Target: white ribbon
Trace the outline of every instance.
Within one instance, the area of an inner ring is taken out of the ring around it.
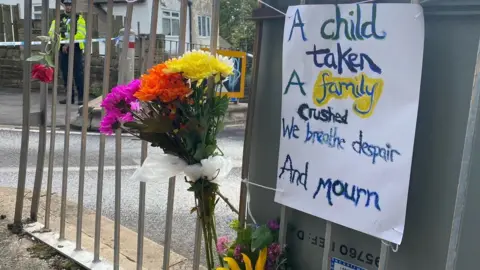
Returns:
[[[182,173],[188,177],[189,181],[194,182],[201,178],[206,178],[210,181],[217,182],[228,175],[232,168],[232,164],[230,159],[220,156],[212,156],[206,159],[201,160],[201,164],[188,165],[185,161],[178,157],[162,153],[151,151],[147,157],[141,167],[137,169],[131,177],[132,180],[143,182],[152,182],[164,180]]]

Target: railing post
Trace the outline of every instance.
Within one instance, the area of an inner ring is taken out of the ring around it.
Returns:
[[[52,192],[53,170],[55,154],[56,125],[56,110],[57,96],[58,84],[59,62],[59,52],[57,49],[55,52],[55,57],[54,61],[55,65],[53,85],[52,93],[51,106],[51,119],[50,138],[49,161],[48,165],[47,186],[46,196],[45,217],[45,229],[50,229],[50,220],[51,198]],[[59,32],[60,20],[60,1],[56,1],[55,10],[55,32]]]
[[[121,216],[121,142],[122,138],[121,136],[122,132],[121,129],[117,129],[115,133],[115,206],[114,229],[114,269],[117,270],[120,268],[120,238]],[[126,18],[126,22],[124,27],[123,40],[123,45],[121,54],[120,61],[125,61],[125,63],[119,62],[119,66],[118,83],[122,84],[126,83],[125,78],[125,74],[127,70],[127,62],[126,64],[128,49],[128,41],[129,39],[131,26],[133,9],[133,3],[128,1],[127,5]]]
[[[40,106],[39,139],[37,159],[36,169],[32,199],[30,217],[31,221],[37,221],[37,216],[38,212],[41,189],[43,178],[44,166],[46,143],[46,120],[47,116],[46,112],[47,108],[47,102],[48,84],[41,82],[40,85]],[[49,8],[49,0],[42,0],[42,8],[41,31],[42,36],[48,36],[49,20],[48,12]],[[45,47],[46,42],[42,42],[42,47]]]
[[[65,124],[64,153],[63,160],[62,190],[61,195],[60,225],[60,240],[65,240],[65,232],[66,212],[67,194],[68,178],[69,158],[70,124],[71,110],[70,112],[71,105],[73,86],[74,68],[74,53],[75,39],[74,35],[70,35],[69,47],[68,54],[68,67],[67,90]],[[72,1],[70,19],[72,22],[76,21],[76,1]],[[76,29],[76,24],[72,23],[70,27],[70,33],[75,33]]]
[[[100,134],[99,155],[98,173],[97,182],[96,212],[95,223],[94,252],[94,262],[100,262],[100,246],[101,226],[102,210],[103,188],[104,167],[105,155],[105,134]],[[113,0],[108,0],[107,7],[107,23],[108,27],[105,44],[105,56],[103,77],[103,91],[102,98],[104,99],[109,91],[110,83],[110,67],[112,51],[112,38],[113,12]],[[105,110],[102,108],[102,119],[105,114]]]
[[[79,179],[78,202],[77,207],[76,250],[81,250],[82,238],[83,214],[83,204],[85,176],[86,154],[87,133],[88,125],[87,125],[89,117],[88,112],[88,106],[90,87],[90,76],[91,60],[92,44],[93,4],[93,0],[88,0],[88,7],[86,27],[87,40],[85,52],[84,83],[84,88],[83,99],[84,103],[82,109],[82,124],[81,147]]]
[[[143,265],[143,248],[144,240],[143,242],[144,235],[145,213],[146,187],[146,182],[140,182],[139,207],[138,227],[137,250],[137,270],[141,270]],[[152,11],[150,29],[150,37],[148,51],[148,55],[145,60],[145,65],[142,67],[143,71],[152,67],[154,62],[156,43],[157,24],[158,20],[159,0],[152,0]],[[146,141],[142,141],[141,146],[141,162],[143,163],[147,156],[148,152],[148,144]],[[145,52],[142,48],[142,54]]]
[[[26,172],[28,153],[29,136],[30,126],[30,110],[31,72],[31,63],[27,61],[24,61],[23,66],[23,94],[22,131],[21,150],[19,170],[17,190],[15,211],[13,227],[12,231],[17,232],[21,231],[25,187],[26,177]],[[32,7],[32,0],[24,0],[24,59],[31,57],[31,29]]]

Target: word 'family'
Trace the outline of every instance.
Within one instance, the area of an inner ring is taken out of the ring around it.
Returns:
[[[332,98],[337,99],[344,99],[351,97],[354,101],[352,108],[353,112],[362,118],[370,117],[373,113],[375,107],[378,102],[383,91],[383,86],[384,84],[382,79],[369,78],[365,73],[352,78],[348,78],[334,77],[331,71],[326,70],[319,73],[313,89],[313,100],[314,104],[320,107],[325,106]]]

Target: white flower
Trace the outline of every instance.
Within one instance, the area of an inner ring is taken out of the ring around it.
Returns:
[[[233,70],[234,67],[234,62],[231,58],[223,56],[218,54],[217,56],[217,60],[231,67],[232,67]],[[229,74],[222,74],[223,77],[225,77],[229,76]]]

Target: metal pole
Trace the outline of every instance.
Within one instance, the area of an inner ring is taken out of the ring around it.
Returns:
[[[25,190],[26,172],[28,153],[29,136],[30,126],[30,102],[31,80],[31,63],[27,61],[24,61],[23,66],[23,95],[22,126],[22,130],[21,151],[19,169],[17,190],[15,211],[14,220],[14,230],[21,230],[24,194]],[[24,0],[24,54],[25,60],[31,56],[31,36],[32,0]]]
[[[169,182],[168,194],[167,205],[166,222],[165,235],[164,250],[163,267],[164,270],[168,270],[170,265],[170,254],[172,233],[173,219],[173,211],[175,191],[175,183],[176,177],[170,177]]]
[[[287,212],[287,207],[283,205],[282,204],[280,211],[280,222],[279,241],[280,247],[283,249],[285,247],[286,243],[287,227],[288,223]]]
[[[88,106],[90,87],[91,56],[92,51],[93,15],[93,0],[88,0],[88,7],[86,27],[87,40],[86,44],[85,57],[84,88],[83,99],[84,103],[82,107],[82,124],[81,147],[80,160],[79,183],[78,197],[77,218],[76,245],[76,250],[81,250],[83,217],[83,200],[84,194],[85,172],[86,154],[87,132],[89,116],[88,115]]]
[[[186,45],[186,38],[187,20],[187,16],[188,0],[181,0],[180,17],[180,33],[179,38],[178,55],[180,56],[184,54],[185,53]]]
[[[170,263],[170,253],[172,238],[173,217],[174,205],[175,188],[176,180],[175,176],[169,178],[168,196],[167,203],[166,224],[165,235],[164,248],[163,269],[165,270],[169,269]],[[180,17],[180,33],[178,47],[178,55],[181,56],[185,51],[186,43],[186,26],[187,12],[188,0],[181,0]]]
[[[213,0],[212,19],[210,46],[210,50],[212,55],[216,55],[218,43],[219,24],[220,6],[220,0]]]
[[[100,244],[101,226],[102,210],[103,188],[104,167],[105,153],[105,135],[101,134],[100,136],[99,155],[98,173],[97,182],[96,212],[95,223],[94,252],[94,262],[100,262]],[[106,34],[104,66],[103,91],[102,96],[104,100],[109,91],[110,83],[110,64],[112,52],[112,39],[113,11],[113,0],[108,0],[107,7],[107,25],[109,26]],[[102,108],[102,119],[105,114],[105,110]]]
[[[156,43],[157,28],[159,4],[160,0],[153,0],[152,7],[151,25],[150,32],[150,42],[148,50],[147,65],[148,69],[152,67],[155,59]]]
[[[68,62],[67,94],[66,103],[65,128],[64,152],[63,161],[63,167],[62,190],[61,200],[60,223],[60,240],[65,240],[66,207],[68,178],[69,155],[70,127],[70,119],[71,115],[70,110],[72,97],[74,69],[73,70],[74,58],[74,53],[75,39],[73,34],[70,34]],[[71,14],[70,18],[71,22],[76,22],[76,1],[72,1]],[[76,23],[71,23],[70,29],[70,33],[75,33],[76,29]]]
[[[252,137],[253,122],[255,113],[256,89],[257,89],[258,77],[259,63],[261,48],[261,41],[263,34],[263,20],[257,20],[256,23],[256,38],[255,36],[253,55],[254,53],[252,72],[252,86],[248,97],[249,101],[247,115],[246,128],[244,142],[242,161],[242,171],[241,175],[242,179],[248,179],[249,173],[250,154],[251,150],[250,148]],[[240,191],[239,214],[239,220],[241,228],[245,225],[247,197],[247,184],[242,181]],[[262,4],[258,1],[258,7],[261,8]]]
[[[120,268],[120,237],[121,215],[121,138],[122,129],[117,129],[115,133],[115,206],[114,229],[114,269],[117,270]],[[127,58],[128,45],[131,27],[132,16],[133,10],[133,3],[129,2],[127,5],[126,17],[126,21],[124,29],[123,41],[123,45],[121,55],[124,62]],[[125,83],[125,77],[126,63],[119,63],[119,75],[118,73],[119,84]]]
[[[325,241],[323,253],[322,268],[322,270],[329,270],[330,268],[330,262],[329,258],[331,243],[331,239],[332,225],[330,221],[326,221],[325,237]]]
[[[196,221],[195,232],[194,250],[193,265],[193,270],[199,270],[200,268],[200,262],[202,238],[202,229],[200,221],[198,217],[197,217]]]
[[[468,188],[472,177],[470,174],[472,166],[476,166],[472,162],[472,154],[476,147],[475,143],[476,131],[477,119],[480,118],[480,112],[479,108],[480,98],[480,45],[479,45],[476,62],[474,83],[472,91],[469,113],[463,150],[458,182],[455,204],[452,221],[451,233],[450,233],[448,250],[445,269],[448,270],[455,270],[458,257],[458,251],[460,242],[462,226],[467,202]]]
[[[53,171],[55,152],[56,126],[56,112],[57,94],[58,86],[59,60],[59,50],[55,50],[55,57],[54,61],[55,65],[53,85],[52,93],[51,106],[51,127],[50,138],[49,161],[48,165],[47,186],[46,198],[45,215],[45,229],[50,229],[50,223],[51,201],[52,189]],[[59,32],[60,20],[60,1],[56,1],[55,10],[55,33]]]
[[[153,0],[153,5],[152,10],[150,30],[150,41],[148,55],[145,59],[145,47],[146,39],[142,38],[142,52],[141,52],[143,63],[142,61],[141,73],[143,74],[145,71],[153,66],[155,53],[156,43],[157,22],[158,18],[159,0]],[[145,181],[140,183],[139,198],[139,212],[138,223],[137,254],[137,270],[143,269],[143,255],[145,216],[146,185]],[[142,141],[141,146],[141,163],[143,164],[147,156],[148,152],[148,144],[146,141]],[[140,32],[140,26],[139,28],[139,34]]]
[[[389,252],[390,250],[390,246],[382,241],[381,242],[381,249],[380,253],[379,266],[378,270],[387,270],[388,260]],[[451,270],[453,269],[448,269]]]
[[[145,220],[145,204],[146,186],[146,182],[140,182],[139,199],[139,212],[137,234],[137,270],[143,270],[143,250],[144,242]],[[143,74],[145,73],[146,65],[145,48],[146,44],[146,39],[141,35],[141,54],[140,52],[141,62],[140,73]],[[145,141],[141,141],[141,165],[145,161],[147,153],[147,149],[148,143]],[[140,34],[140,23],[138,23],[138,34]]]
[[[48,83],[40,83],[40,111],[39,134],[39,139],[37,159],[36,169],[32,199],[30,217],[32,221],[37,221],[37,217],[42,183],[43,178],[44,166],[46,143],[46,123],[47,113],[46,115],[47,107],[47,101]],[[49,8],[49,0],[42,0],[42,8],[41,31],[42,36],[48,36],[49,22],[48,12]],[[42,47],[45,47],[47,43],[42,41]]]

